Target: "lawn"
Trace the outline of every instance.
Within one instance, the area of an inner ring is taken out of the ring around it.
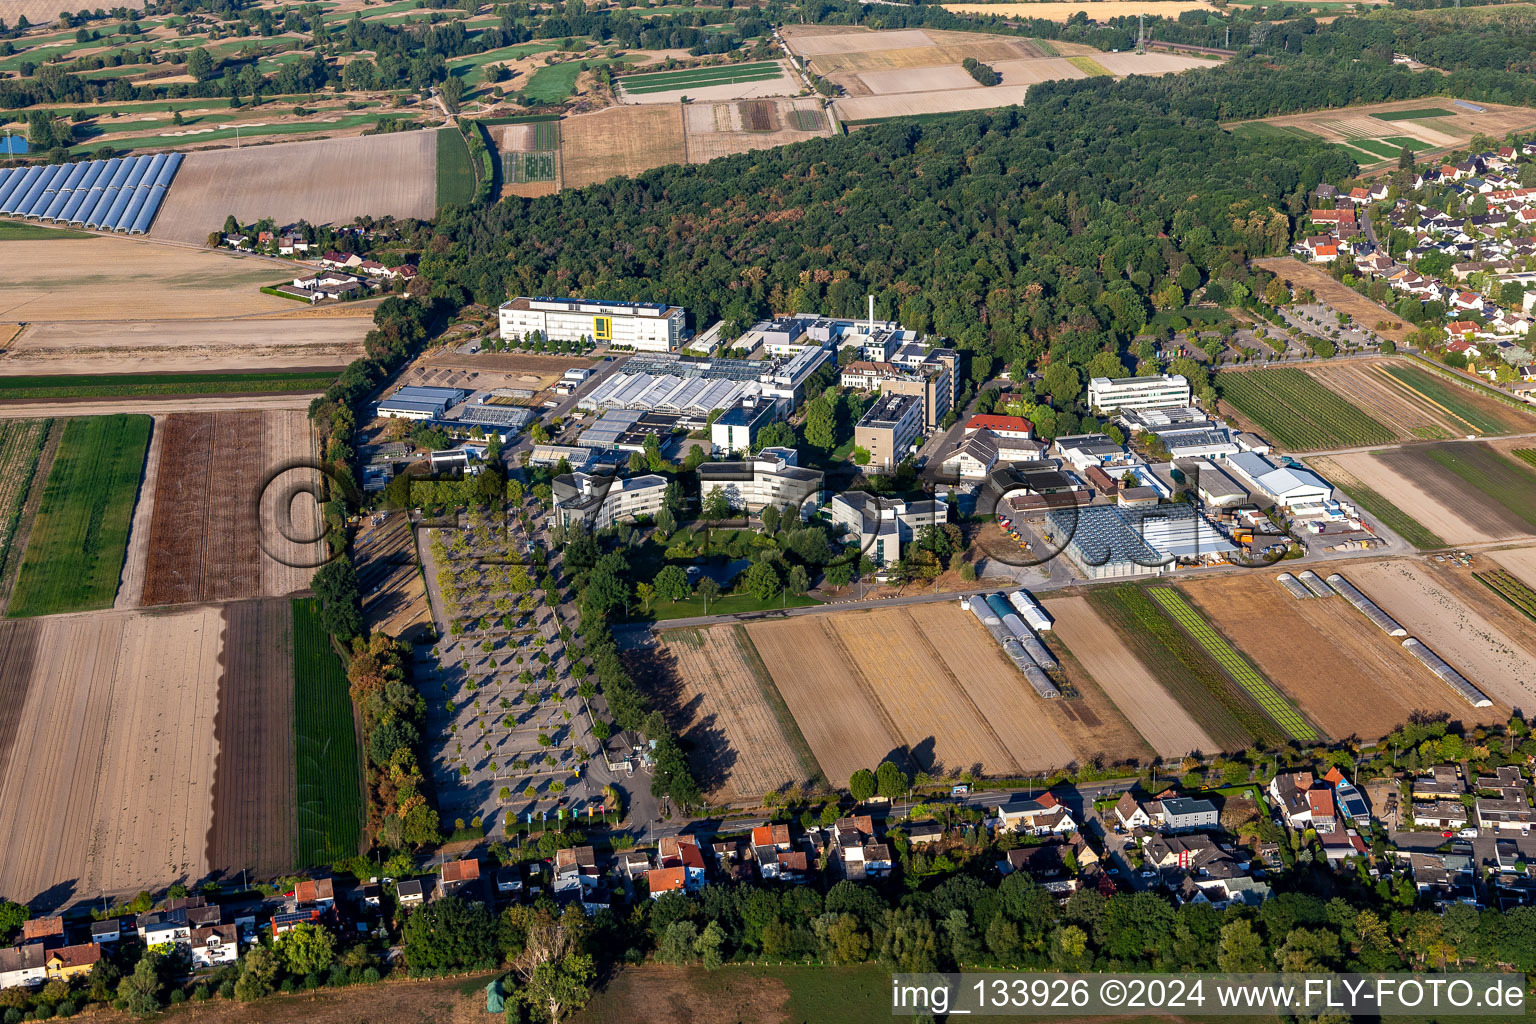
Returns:
[[[1101,64],[1092,58],[1084,56],[1067,57],[1068,63],[1084,73],[1089,77],[1112,77],[1112,73]]]
[[[1456,116],[1455,112],[1441,108],[1418,108],[1406,110],[1381,112],[1373,113],[1371,116],[1377,119],[1390,122],[1421,119],[1425,118],[1452,117]]]
[[[1383,159],[1396,158],[1400,153],[1401,146],[1393,146],[1380,139],[1369,139],[1364,138],[1351,140],[1351,145],[1371,153]]]
[[[1174,698],[1191,711],[1207,734],[1225,751],[1241,750],[1256,741],[1275,744],[1284,740],[1279,729],[1240,691],[1209,655],[1156,606],[1141,586],[1129,585],[1091,588],[1087,598]]]
[[[1298,368],[1278,368],[1263,370],[1222,372],[1214,379],[1222,400],[1230,403],[1281,446],[1296,451],[1387,443],[1396,440],[1396,433]]]
[[[1469,401],[1467,388],[1413,366],[1383,366],[1385,372],[1399,382],[1417,392],[1427,400],[1442,407],[1467,423],[1475,432],[1485,434],[1499,434],[1510,432],[1509,424]]]
[[[8,613],[14,617],[111,607],[116,593],[153,421],[147,415],[118,415],[69,419],[41,499]]]
[[[336,379],[333,371],[278,373],[232,373],[128,374],[112,376],[40,376],[0,377],[0,400],[205,394],[239,394],[323,391]]]
[[[1350,483],[1341,487],[1351,500],[1418,550],[1429,550],[1447,547],[1446,542],[1403,511],[1380,493],[1362,484]]]
[[[710,615],[723,615],[812,606],[823,603],[806,595],[799,597],[783,594],[764,602],[749,594],[732,594],[719,597],[707,603],[700,597],[694,597],[678,602],[658,602],[652,605],[651,619],[662,620]]]
[[[348,682],[344,668],[319,619],[319,601],[309,598],[293,600],[295,705],[294,721],[297,774],[298,866],[305,867],[325,864],[357,854],[361,842],[362,804],[359,753]]]
[[[436,162],[437,186],[437,205],[439,209],[452,205],[468,205],[474,200],[476,182],[472,159],[466,142],[459,130],[448,128],[439,131]]]
[[[559,103],[574,93],[576,79],[582,70],[581,61],[568,61],[538,68],[530,77],[520,92],[530,103]]]

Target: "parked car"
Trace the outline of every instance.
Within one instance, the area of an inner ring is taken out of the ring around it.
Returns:
[[[1474,827],[1462,828],[1458,833],[1458,837],[1466,839],[1474,839],[1478,837],[1479,833],[1478,829]]]

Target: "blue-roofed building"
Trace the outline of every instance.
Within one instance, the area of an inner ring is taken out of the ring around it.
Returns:
[[[425,420],[441,418],[448,407],[461,401],[465,394],[461,389],[423,386],[405,386],[377,404],[377,413],[380,417]]]
[[[25,138],[15,135],[7,135],[0,138],[0,154],[12,156],[23,155],[29,153],[29,144]]]

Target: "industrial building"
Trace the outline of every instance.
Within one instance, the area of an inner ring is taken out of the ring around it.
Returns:
[[[914,541],[924,527],[940,525],[948,521],[949,507],[945,502],[938,500],[902,501],[881,499],[861,490],[835,494],[828,502],[828,510],[833,523],[846,529],[852,537],[858,537],[859,550],[879,566],[900,560],[904,546]]]
[[[664,507],[667,479],[659,475],[647,475],[627,478],[578,472],[558,476],[551,482],[557,521],[568,527],[579,523],[594,531],[603,529],[622,520],[632,520],[641,516],[655,516]]]
[[[743,508],[754,515],[770,504],[779,508],[789,505],[805,513],[819,506],[824,473],[798,466],[798,452],[792,448],[769,447],[764,449],[753,458],[741,461],[702,463],[697,469],[701,495],[706,496],[715,490],[722,490],[735,508]]]
[[[1095,409],[1107,412],[1125,409],[1148,409],[1178,407],[1187,407],[1191,404],[1192,392],[1188,380],[1181,375],[1166,374],[1146,377],[1114,378],[1095,377],[1090,380],[1088,392],[1088,404]]]
[[[643,353],[630,359],[620,372],[612,374],[580,399],[577,406],[584,411],[629,408],[670,411],[702,419],[714,410],[729,408],[744,398],[763,398],[775,400],[787,414],[804,400],[804,386],[812,374],[834,356],[831,348],[807,348],[786,359],[750,360],[719,358],[700,359],[661,353]]]
[[[466,394],[462,389],[424,386],[406,386],[400,388],[390,396],[377,404],[376,411],[379,417],[418,420],[430,420],[443,417],[449,407],[462,401]]]
[[[147,233],[185,156],[172,153],[25,167],[0,170],[0,214],[131,234]]]
[[[1249,499],[1247,488],[1222,471],[1217,464],[1205,460],[1177,460],[1172,467],[1183,475],[1186,483],[1194,490],[1202,502],[1213,508],[1224,509],[1247,503]]]
[[[1238,548],[1189,504],[1171,504],[1145,508],[1128,508],[1100,505],[1048,510],[1047,544],[1065,543],[1064,552],[1088,580],[1157,575],[1178,564],[1216,564],[1227,560]]]
[[[1224,467],[1235,480],[1269,499],[1277,506],[1300,518],[1329,515],[1329,506],[1334,503],[1332,486],[1318,474],[1298,465],[1278,466],[1258,453],[1244,452],[1225,460]]]
[[[671,443],[672,436],[683,429],[683,419],[674,413],[648,412],[631,409],[611,409],[603,414],[596,423],[582,432],[577,442],[581,447],[638,452],[643,451],[648,436],[655,435],[663,453]]]
[[[680,307],[651,303],[540,297],[517,297],[501,305],[498,311],[502,338],[525,337],[537,332],[546,340],[567,341],[588,340],[647,351],[671,352],[679,347],[684,333],[685,311]]]
[[[915,396],[892,394],[881,396],[855,425],[854,439],[856,447],[862,447],[870,453],[870,466],[888,469],[895,467],[906,455],[908,448],[921,432],[923,421],[923,402]]]

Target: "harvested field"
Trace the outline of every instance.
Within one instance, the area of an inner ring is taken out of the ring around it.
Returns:
[[[719,626],[706,629],[666,632],[649,650],[645,675],[653,698],[690,750],[690,765],[711,803],[757,802],[767,793],[812,784],[822,773],[766,671],[743,626]]]
[[[1061,0],[1027,0],[1020,2],[943,4],[944,9],[961,14],[993,14],[1001,16],[1045,19],[1065,22],[1078,13],[1085,13],[1089,18],[1104,23],[1116,17],[1134,17],[1139,14],[1151,16],[1175,17],[1183,12],[1193,10],[1212,11],[1216,9],[1202,0],[1150,0],[1144,3],[1133,0],[1096,0],[1091,4]]]
[[[1088,73],[1069,57],[1046,58],[995,62],[992,66],[1002,78],[1001,85],[994,88],[1026,86],[1046,81],[1088,77]]]
[[[1495,138],[1536,126],[1536,110],[1481,101],[1482,112],[1464,109],[1448,99],[1428,105],[1424,100],[1406,100],[1286,115],[1252,122],[1313,135],[1347,148],[1362,166],[1394,163],[1405,138],[1411,141],[1420,158],[1448,149],[1466,147],[1474,135],[1485,134]]]
[[[119,584],[113,606],[117,609],[135,609],[141,607],[148,556],[164,428],[164,418],[153,420],[138,499],[133,511]]]
[[[957,65],[924,68],[865,72],[858,76],[873,95],[925,92],[940,90],[983,88],[965,70]],[[1026,64],[1034,62],[1018,61],[1013,64]]]
[[[795,53],[803,57],[859,52],[929,47],[934,45],[933,40],[922,29],[905,30],[877,31],[857,26],[838,26],[836,31],[825,31],[826,26],[786,26],[782,32]]]
[[[1415,712],[1443,713],[1471,725],[1503,721],[1506,713],[1497,708],[1473,709],[1401,647],[1340,598],[1297,600],[1274,580],[1275,573],[1257,571],[1185,583],[1180,589],[1312,719],[1331,735],[1373,741],[1406,723]]]
[[[280,369],[339,368],[362,355],[362,338],[372,324],[367,316],[330,319],[282,319],[152,320],[117,322],[31,322],[9,347],[0,352],[0,377],[21,375],[92,374],[109,365],[114,373],[154,373]],[[269,270],[262,275],[268,281],[276,276]]]
[[[370,629],[403,638],[430,623],[430,614],[423,581],[419,571],[413,531],[405,513],[387,513],[377,522],[378,517],[368,517],[358,529],[352,549],[362,600],[362,611]]]
[[[819,100],[814,98],[799,98],[725,103],[690,103],[684,108],[686,157],[689,162],[702,163],[719,157],[785,145],[831,134],[830,127]]]
[[[1403,322],[1393,311],[1368,299],[1336,280],[1319,266],[1303,263],[1290,257],[1270,257],[1253,260],[1254,264],[1273,273],[1292,288],[1309,287],[1318,299],[1329,304],[1336,310],[1348,314],[1354,321],[1375,329],[1376,323],[1385,322],[1388,326],[1376,332],[1382,336],[1390,338],[1401,346],[1413,325]]]
[[[1166,690],[1082,596],[1044,601],[1044,607],[1055,620],[1053,631],[1162,758],[1177,759],[1192,752],[1215,752],[1217,744]]]
[[[960,608],[958,602],[910,606],[905,613],[989,723],[1021,771],[1039,771],[1062,766],[1085,756],[1085,738],[1054,726],[1052,713],[1061,702],[1045,702],[1038,697],[971,613]]]
[[[1474,442],[1453,442],[1421,445],[1374,453],[1373,457],[1408,480],[1419,482],[1430,496],[1491,539],[1512,538],[1536,534],[1536,471],[1499,453],[1493,446]],[[1456,539],[1443,533],[1448,541]]]
[[[673,105],[626,105],[568,118],[562,122],[562,186],[569,188],[602,182],[616,176],[634,176],[652,168],[686,161],[681,107]]]
[[[1217,66],[1221,61],[1197,56],[1164,52],[1151,51],[1141,54],[1125,51],[1118,53],[1099,53],[1092,56],[1093,61],[1114,76],[1121,77],[1135,75],[1161,75],[1179,73],[1196,68]],[[1168,0],[1156,0],[1162,4]],[[1095,0],[1102,4],[1106,0]]]
[[[97,322],[103,325],[85,328],[85,342],[99,344],[103,334],[122,332],[121,320],[204,320],[259,314],[293,313],[298,303],[259,292],[259,288],[291,273],[258,258],[222,251],[186,249],[161,245],[149,240],[102,236],[85,239],[6,242],[8,283],[0,300],[0,316],[36,324]],[[25,334],[12,347],[25,343]],[[10,358],[0,355],[0,366]]]
[[[263,486],[274,471],[309,453],[307,420],[295,413],[230,412],[170,415],[164,420],[161,453],[142,600],[147,605],[281,595],[306,587],[309,571],[279,562],[264,550],[263,544],[288,561],[313,562],[318,557],[312,545],[294,544],[279,552],[273,543],[282,539],[275,496],[264,495]],[[300,498],[308,504],[305,537],[316,536],[313,499]]]
[[[1449,512],[1418,491],[1421,501],[1415,503],[1417,518],[1411,516],[1374,486],[1383,483],[1393,488],[1409,487],[1412,483],[1384,469],[1370,453],[1352,453],[1346,456],[1316,457],[1311,460],[1313,468],[1331,482],[1347,497],[1381,523],[1417,549],[1427,550],[1445,547],[1447,542],[1424,520],[1427,512],[1434,512],[1429,518],[1442,524],[1454,519]]]
[[[217,754],[212,785],[213,813],[207,839],[206,858],[211,871],[232,873],[242,869],[269,876],[286,873],[294,867],[296,778],[293,742],[294,684],[292,673],[292,614],[288,600],[273,599],[233,603],[223,607],[224,635],[218,691],[218,709],[213,724]]]
[[[1395,560],[1351,565],[1345,572],[1346,577],[1388,613],[1499,704],[1526,709],[1536,706],[1536,636],[1525,622],[1507,633],[1493,624],[1489,618],[1507,614],[1513,623],[1519,615],[1473,580],[1458,595],[1425,568],[1410,561]]]
[[[0,692],[5,710],[0,730],[0,827],[10,839],[0,871],[0,893],[15,901],[36,900],[35,909],[46,909],[77,900],[158,888],[175,879],[194,884],[208,873],[206,848],[213,811],[218,662],[223,647],[221,610],[204,607],[160,615],[115,611],[0,624]]]
[[[189,154],[177,175],[150,234],[154,237],[200,244],[232,214],[246,224],[268,216],[283,224],[303,219],[315,224],[350,223],[357,215],[432,218],[436,208],[436,131],[427,130],[247,147]],[[357,174],[357,168],[387,169],[387,173]]]
[[[1445,382],[1443,386],[1455,388],[1458,396],[1477,411],[1460,411],[1449,403],[1439,402],[1424,386],[1419,377],[1428,376],[1402,361],[1352,360],[1348,362],[1311,363],[1304,367],[1305,371],[1328,387],[1361,407],[1377,420],[1392,428],[1400,439],[1448,439],[1474,433],[1503,432],[1496,425],[1506,424],[1508,430],[1536,427],[1536,422],[1495,400]]]
[[[907,755],[894,725],[864,686],[856,669],[845,659],[827,627],[827,617],[818,615],[748,625],[747,631],[828,780],[840,787],[860,768],[872,769],[892,755],[905,764]],[[835,707],[838,713],[829,715],[828,709]]]
[[[940,92],[912,93],[895,96],[868,96],[840,97],[834,103],[839,118],[847,123],[925,114],[945,113],[966,110],[994,108],[1024,103],[1028,85],[1009,86],[1000,85],[992,88],[971,88]],[[1084,77],[1078,72],[1071,77]]]

